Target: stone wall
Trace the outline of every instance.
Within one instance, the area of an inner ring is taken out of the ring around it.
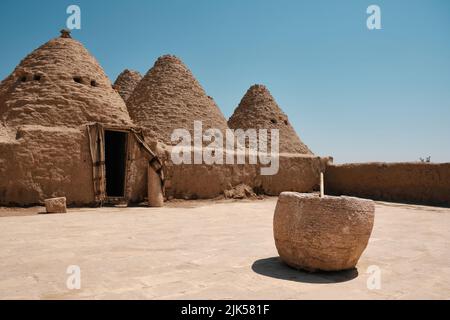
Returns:
[[[422,204],[450,206],[450,163],[435,164],[427,163],[362,163],[360,164],[328,165],[325,174],[325,187],[327,194],[336,195],[347,195],[385,201],[402,202]]]

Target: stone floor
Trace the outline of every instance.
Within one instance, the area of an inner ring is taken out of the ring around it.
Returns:
[[[52,215],[25,215],[38,212],[42,208],[20,209],[0,209],[2,215],[14,214],[18,216],[0,217],[0,299],[22,298],[39,299],[249,299],[450,299],[450,209],[383,203],[377,203],[374,231],[368,247],[355,270],[328,274],[310,274],[289,269],[278,261],[272,235],[272,219],[276,198],[250,201],[180,203],[163,208],[126,208],[70,209],[68,214]],[[66,272],[69,265],[78,265],[81,271],[81,289],[69,290],[65,284],[69,276]],[[379,267],[381,289],[369,289],[367,284],[371,274],[366,271],[373,265]]]

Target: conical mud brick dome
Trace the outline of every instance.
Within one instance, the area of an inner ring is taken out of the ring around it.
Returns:
[[[131,123],[125,104],[116,91],[95,58],[87,51],[81,43],[71,38],[66,32],[60,37],[49,41],[28,55],[0,85],[0,119],[6,126],[14,127],[26,125],[54,126],[77,126],[89,122],[127,124]]]
[[[175,56],[167,55],[159,58],[137,86],[127,102],[130,115],[134,122],[145,129],[148,136],[169,145],[174,144],[171,140],[171,134],[176,129],[188,129],[193,138],[194,121],[202,121],[203,129],[214,128],[220,129],[225,134],[227,123],[223,115],[211,97],[207,96],[204,90],[188,68]]]
[[[91,56],[81,43],[71,38],[69,32],[63,32],[61,37],[49,41],[24,58],[11,74],[0,85],[0,205],[32,205],[37,204],[48,198],[63,196],[67,197],[67,203],[76,205],[93,204],[97,194],[93,184],[99,184],[106,179],[94,177],[93,169],[104,166],[105,160],[96,161],[97,155],[101,158],[104,142],[103,128],[128,130],[134,126],[130,118],[124,102],[116,91],[95,58]]]
[[[289,153],[312,154],[308,147],[302,142],[289,122],[287,115],[282,111],[266,87],[262,85],[254,85],[249,88],[231,117],[228,122],[228,126],[232,129],[279,129],[279,151],[283,153]]]
[[[131,70],[125,69],[117,78],[114,84],[114,87],[118,92],[125,102],[127,101],[130,96],[133,92],[137,85],[141,80],[142,76],[139,72]]]

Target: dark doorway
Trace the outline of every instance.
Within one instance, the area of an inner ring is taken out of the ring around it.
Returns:
[[[124,197],[125,182],[126,160],[127,132],[105,130],[105,156],[106,178],[106,192],[108,197]]]

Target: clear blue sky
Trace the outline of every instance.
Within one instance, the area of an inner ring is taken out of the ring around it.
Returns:
[[[422,157],[430,156],[434,162],[450,162],[450,0],[389,0],[304,1],[222,0],[146,0],[33,1],[1,0],[0,5],[0,41],[1,45],[0,78],[6,77],[26,54],[58,34],[67,19],[66,9],[69,4],[78,4],[82,11],[82,30],[72,32],[96,57],[112,80],[126,67],[145,73],[159,55],[170,53],[179,56],[193,72],[209,95],[213,96],[225,115],[229,117],[250,85],[260,83],[267,85],[303,140],[317,155],[333,155],[336,162],[391,161],[415,161]],[[382,15],[382,30],[369,31],[366,26],[366,8],[372,4],[380,5]]]

